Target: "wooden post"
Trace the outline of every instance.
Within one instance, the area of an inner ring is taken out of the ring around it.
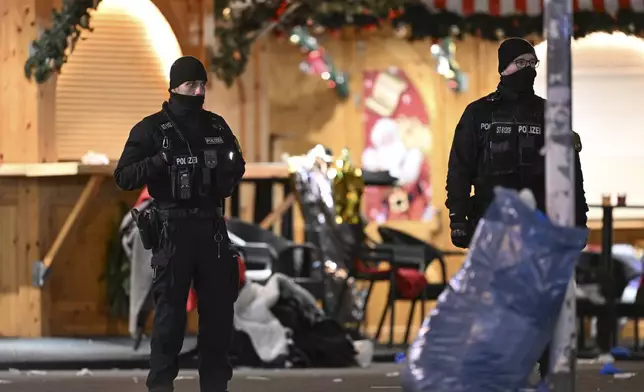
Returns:
[[[30,53],[31,43],[50,22],[52,7],[61,5],[59,0],[1,0],[0,5],[0,23],[3,27],[0,37],[0,81],[1,85],[0,104],[0,162],[9,163],[23,162],[28,163],[53,162],[57,161],[55,143],[55,95],[56,77],[51,78],[48,82],[40,85],[26,79],[24,72],[24,65]],[[31,286],[32,263],[42,258],[48,240],[46,235],[49,210],[46,196],[42,194],[41,180],[25,178],[19,182],[17,205],[18,218],[16,222],[15,255],[11,266],[16,275],[18,291],[0,294],[4,296],[13,296],[10,300],[15,309],[19,309],[19,335],[25,337],[36,337],[48,334],[49,326],[47,291]]]
[[[0,73],[2,77],[2,93],[0,97],[0,116],[3,122],[0,137],[0,151],[4,162],[52,162],[57,161],[55,143],[55,95],[56,77],[51,78],[47,83],[39,85],[24,76],[24,65],[29,55],[31,43],[49,23],[51,19],[51,12],[55,4],[55,0],[2,0],[0,4],[0,22],[4,27],[4,33],[0,39]]]

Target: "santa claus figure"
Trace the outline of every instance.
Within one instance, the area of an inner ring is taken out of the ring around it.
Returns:
[[[429,187],[429,167],[423,150],[429,149],[427,137],[429,130],[416,119],[401,118],[396,120],[385,117],[376,121],[370,133],[370,143],[363,153],[362,158],[362,165],[365,170],[374,171],[387,171],[393,177],[398,179],[397,186],[392,189],[375,188],[367,189],[365,201],[369,218],[380,223],[389,220],[409,219],[413,220],[426,219],[431,191]]]

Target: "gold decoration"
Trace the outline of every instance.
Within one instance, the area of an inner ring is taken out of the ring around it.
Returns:
[[[335,207],[337,223],[343,223],[356,224],[360,222],[361,204],[361,200],[365,185],[362,176],[362,172],[360,168],[356,168],[350,158],[349,149],[343,148],[339,157],[332,162],[328,174],[332,181],[332,185]]]
[[[295,175],[300,170],[319,173],[325,176],[330,181],[333,195],[335,218],[335,223],[340,224],[344,223],[355,224],[360,223],[361,217],[361,200],[365,185],[362,176],[361,168],[356,168],[351,160],[349,150],[344,147],[337,159],[327,154],[323,145],[318,145],[304,155],[294,156],[285,155],[281,158],[287,163],[291,177],[295,181]],[[297,201],[302,205],[301,196],[298,192]]]

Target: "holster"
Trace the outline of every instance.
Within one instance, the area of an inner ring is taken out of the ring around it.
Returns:
[[[140,234],[141,240],[145,249],[148,250],[152,249],[159,245],[160,241],[160,219],[155,208],[149,208],[141,213],[135,208],[130,212],[136,224]]]

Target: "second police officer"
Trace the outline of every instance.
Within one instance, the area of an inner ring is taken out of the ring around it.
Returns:
[[[237,262],[232,253],[223,216],[223,200],[232,194],[245,172],[245,163],[237,140],[223,118],[203,109],[207,73],[202,63],[194,57],[186,56],[178,59],[171,67],[169,89],[171,98],[162,104],[162,110],[142,119],[131,131],[114,174],[118,186],[124,190],[134,190],[146,186],[155,202],[154,208],[135,216],[145,248],[153,250],[152,264],[153,272],[152,295],[156,306],[151,341],[150,369],[146,384],[150,392],[171,392],[179,370],[178,358],[183,342],[186,324],[186,303],[190,286],[194,285],[198,297],[199,327],[198,343],[200,388],[202,392],[225,392],[233,373],[227,355],[232,340],[234,303],[238,293],[239,276]]]
[[[494,198],[493,188],[497,186],[518,190],[528,188],[533,192],[538,209],[544,212],[546,207],[545,158],[541,153],[545,141],[544,126],[545,100],[534,93],[534,83],[539,62],[533,46],[524,39],[512,38],[503,41],[498,50],[498,70],[500,74],[500,82],[495,92],[469,104],[466,108],[456,128],[449,158],[447,180],[447,198],[446,205],[449,211],[452,244],[463,249],[469,246],[475,228]],[[575,225],[586,228],[588,207],[586,202],[579,156],[581,145],[578,135],[574,133],[575,195]],[[542,378],[548,372],[548,348],[539,359]],[[471,197],[472,186],[475,193]]]
[[[449,210],[451,238],[454,245],[461,248],[467,248],[477,224],[494,198],[493,189],[498,186],[519,190],[528,187],[534,194],[538,209],[545,212],[546,201],[545,178],[545,158],[541,153],[545,141],[544,126],[545,100],[534,93],[534,83],[539,62],[533,46],[524,39],[511,38],[504,41],[498,49],[498,70],[500,74],[500,82],[495,92],[469,104],[466,108],[456,128],[449,158],[447,180],[447,198],[446,205]],[[581,144],[575,133],[575,221],[577,226],[585,227],[587,222],[586,214],[588,210],[583,185],[583,178],[579,156]],[[471,197],[472,186],[475,193]]]

